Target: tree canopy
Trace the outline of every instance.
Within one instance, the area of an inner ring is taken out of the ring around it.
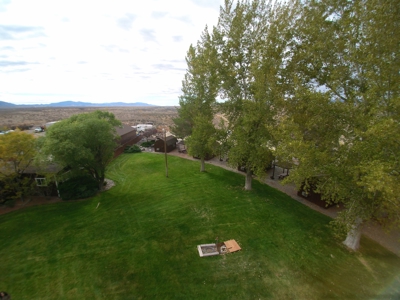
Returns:
[[[213,124],[214,110],[218,88],[218,77],[215,67],[217,57],[213,43],[206,27],[199,41],[196,46],[191,45],[187,53],[186,60],[188,67],[182,86],[182,90],[183,94],[180,98],[180,107],[178,110],[179,117],[174,120],[176,126],[172,129],[177,135],[184,138],[188,137],[186,141],[189,154],[199,157],[201,160],[201,171],[205,171],[205,167],[204,160],[206,156],[215,153],[215,138],[216,131]]]
[[[22,131],[17,130],[0,136],[0,181],[2,181],[2,191],[0,194],[0,198],[6,199],[6,195],[13,195],[22,198],[30,189],[32,183],[30,179],[23,177],[24,172],[32,163],[36,154],[35,139],[33,136]]]
[[[292,56],[288,64],[291,86],[287,88],[285,100],[285,113],[282,117],[282,130],[284,137],[280,145],[280,150],[287,158],[296,157],[299,163],[291,174],[290,179],[299,185],[303,182],[317,179],[317,189],[327,201],[336,203],[343,202],[346,208],[333,223],[348,232],[345,245],[353,249],[358,248],[362,223],[372,219],[378,219],[385,222],[399,223],[400,199],[399,163],[400,151],[400,119],[399,110],[400,74],[399,44],[400,7],[392,1],[366,1],[326,1],[322,2],[302,1],[301,17],[296,20],[293,41],[290,50]]]
[[[233,7],[233,1],[226,1],[221,11],[218,25],[214,32],[219,57],[220,91],[221,96],[225,101],[221,106],[228,120],[232,133],[229,137],[230,146],[228,155],[230,165],[234,167],[244,167],[246,171],[245,190],[251,190],[252,174],[263,176],[267,167],[271,165],[273,159],[274,131],[276,125],[277,103],[283,92],[281,85],[285,54],[283,50],[285,46],[284,31],[285,26],[289,19],[285,7],[261,0],[251,1],[240,1]],[[279,18],[281,23],[276,22]]]
[[[346,246],[357,250],[362,224],[372,219],[399,225],[400,221],[400,167],[398,157],[400,157],[400,61],[399,57],[400,25],[400,6],[394,1],[387,0],[337,1],[333,0],[317,1],[310,0],[286,2],[255,0],[234,1],[226,0],[221,10],[218,24],[213,30],[211,36],[213,51],[218,59],[201,65],[217,76],[219,105],[228,120],[230,135],[228,156],[230,165],[246,167],[247,172],[245,189],[251,189],[251,173],[260,175],[274,155],[282,161],[293,163],[294,169],[286,180],[294,182],[300,187],[305,183],[306,188],[311,181],[327,202],[344,203],[345,209],[334,222],[335,226],[347,232]],[[195,117],[182,113],[187,124],[191,125],[189,132],[193,130]],[[196,51],[194,47],[189,51],[190,63],[195,61]],[[188,97],[181,104],[181,110],[186,113],[186,107],[192,98]],[[191,105],[192,110],[197,116],[203,107]],[[201,135],[191,136],[200,143]]]
[[[43,145],[43,152],[50,157],[53,161],[58,163],[64,167],[69,167],[72,169],[82,169],[89,173],[98,183],[99,190],[103,186],[106,168],[113,157],[114,151],[117,145],[117,138],[115,126],[120,126],[121,122],[116,119],[112,113],[100,111],[94,111],[96,112],[75,115],[69,118],[56,123],[47,130]]]

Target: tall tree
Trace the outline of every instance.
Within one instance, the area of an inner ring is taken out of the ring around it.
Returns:
[[[195,125],[190,136],[186,140],[187,145],[189,154],[200,158],[201,163],[200,166],[200,171],[205,173],[205,159],[216,151],[216,135],[215,137],[216,130],[213,124],[210,120],[206,118],[202,115],[198,115],[194,120]]]
[[[226,1],[224,6],[221,10],[219,22],[215,30],[216,43],[220,59],[221,96],[226,100],[223,106],[232,130],[230,137],[232,147],[229,152],[229,163],[234,167],[240,166],[246,168],[245,190],[251,190],[252,174],[264,175],[266,167],[272,162],[273,131],[276,125],[276,101],[283,92],[280,82],[282,77],[281,72],[284,62],[284,44],[283,31],[279,31],[276,20],[278,16],[274,11],[283,10],[283,6],[260,0],[254,1],[238,1],[234,9],[231,1]]]
[[[0,136],[0,180],[3,181],[3,192],[10,192],[11,195],[15,195],[21,199],[29,192],[32,183],[30,179],[23,176],[24,172],[32,163],[36,154],[35,139],[33,136],[22,131],[17,130]]]
[[[56,162],[63,166],[68,166],[74,169],[84,168],[98,183],[99,190],[103,186],[106,168],[112,159],[117,142],[116,141],[117,137],[116,133],[115,126],[120,126],[121,122],[116,119],[112,113],[100,111],[96,111],[91,113],[75,115],[69,118],[56,123],[48,129],[43,145],[43,152]]]
[[[197,102],[199,102],[194,85],[195,85],[195,71],[196,49],[193,45],[190,45],[186,58],[187,67],[187,71],[184,78],[182,82],[182,94],[179,98],[179,109],[177,107],[178,117],[173,119],[175,125],[171,128],[174,134],[181,138],[185,138],[191,135],[194,124],[194,120],[198,107]]]
[[[218,88],[218,78],[215,67],[216,55],[212,39],[206,27],[202,34],[200,39],[196,46],[191,45],[187,54],[186,60],[188,67],[182,86],[182,90],[183,94],[180,98],[180,107],[178,110],[178,118],[174,120],[175,124],[173,131],[179,134],[183,137],[188,137],[187,141],[189,154],[198,156],[201,160],[201,165],[200,170],[205,172],[205,164],[204,160],[206,156],[212,154],[215,150],[215,128],[213,124],[214,112],[214,106],[216,99]]]
[[[400,74],[399,42],[400,6],[392,1],[362,0],[364,1],[302,1],[301,18],[296,19],[296,32],[291,51],[293,55],[288,66],[291,76],[290,80],[292,84],[287,90],[286,105],[281,127],[285,132],[285,143],[280,144],[280,152],[288,158],[296,157],[299,163],[289,178],[299,185],[305,180],[317,180],[317,190],[330,202],[343,202],[346,208],[334,222],[339,227],[348,232],[344,244],[354,250],[358,249],[362,226],[366,221],[377,218],[384,222],[390,221],[399,224],[400,198],[399,166],[400,148],[400,116],[399,112]]]
[[[229,139],[231,131],[229,128],[229,124],[226,123],[223,116],[222,117],[218,125],[216,128],[216,138],[217,150],[219,157],[219,158],[222,162],[223,158],[226,158],[227,156],[230,148]]]

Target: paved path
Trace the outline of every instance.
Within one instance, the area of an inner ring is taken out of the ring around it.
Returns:
[[[392,252],[399,256],[400,256],[400,230],[394,230],[387,232],[380,227],[377,223],[370,222],[365,224],[363,230],[363,234],[369,238],[374,240]],[[294,184],[281,185],[281,181],[277,179],[278,175],[282,173],[282,169],[276,167],[275,173],[276,175],[274,180],[269,178],[272,174],[272,173],[267,176],[265,183],[287,194],[292,198],[313,209],[334,219],[342,208],[334,206],[328,209],[323,208],[316,205],[297,195],[297,190]],[[245,174],[228,166],[225,161],[220,161],[218,157],[216,157],[206,162],[206,163],[216,165],[240,174]],[[169,155],[179,156],[186,159],[197,160],[186,154],[179,153],[177,149],[169,153]]]

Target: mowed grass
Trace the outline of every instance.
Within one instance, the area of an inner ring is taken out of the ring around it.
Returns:
[[[252,192],[243,191],[244,176],[208,164],[206,173],[199,173],[199,163],[169,156],[169,178],[165,177],[164,155],[142,153],[121,156],[112,163],[106,176],[116,181],[116,186],[92,199],[33,207],[0,216],[1,239],[0,256],[0,290],[6,290],[15,299],[284,299],[393,299],[399,296],[400,276],[400,259],[372,241],[362,238],[360,253],[350,253],[334,240],[328,226],[329,218],[308,208],[269,186],[254,182]],[[215,242],[217,236],[221,242],[233,238],[242,246],[242,251],[225,255],[199,258],[196,245]]]

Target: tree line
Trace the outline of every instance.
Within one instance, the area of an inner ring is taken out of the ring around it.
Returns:
[[[186,55],[187,69],[183,82],[178,117],[174,121],[174,133],[187,140],[188,152],[201,158],[201,171],[205,171],[204,158],[211,152],[223,152],[229,159],[229,164],[234,167],[240,166],[246,169],[245,190],[251,190],[252,175],[263,176],[266,168],[273,161],[292,165],[293,169],[285,181],[296,183],[297,187],[304,186],[306,190],[313,186],[328,203],[343,203],[345,208],[333,222],[336,232],[345,238],[344,244],[352,249],[358,249],[362,226],[371,219],[386,225],[400,226],[400,162],[400,55],[400,6],[396,1],[382,0],[340,1],[336,0],[276,1],[253,0],[235,1],[226,0],[221,8],[217,26],[210,29],[206,27],[196,45],[191,45]],[[223,114],[228,121],[215,126],[212,119],[216,113]]]

